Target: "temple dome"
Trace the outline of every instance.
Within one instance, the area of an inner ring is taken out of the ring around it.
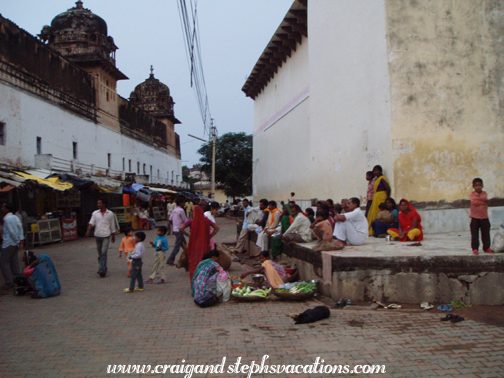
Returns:
[[[174,103],[169,90],[168,86],[162,83],[154,77],[152,65],[151,68],[151,73],[148,79],[137,85],[130,95],[130,102],[135,105],[154,116],[160,117],[173,116],[173,107]]]
[[[107,35],[107,24],[102,18],[83,7],[82,1],[78,0],[75,7],[71,8],[55,17],[52,21],[51,26],[45,25],[38,37],[67,59],[82,66],[92,64],[96,65],[97,62],[107,65],[113,74],[117,79],[126,79],[125,75],[116,70],[115,65],[115,51],[118,49],[112,37]]]
[[[103,19],[89,10],[90,9],[83,8],[83,4],[80,0],[76,2],[76,6],[54,17],[51,23],[51,29],[53,33],[69,29],[86,33],[99,33],[106,37],[107,35],[107,24]]]

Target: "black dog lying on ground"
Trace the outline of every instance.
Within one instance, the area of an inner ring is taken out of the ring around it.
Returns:
[[[325,306],[316,306],[315,308],[306,310],[302,313],[298,314],[298,315],[293,317],[295,324],[299,324],[312,323],[324,319],[328,318],[330,315],[330,309]]]

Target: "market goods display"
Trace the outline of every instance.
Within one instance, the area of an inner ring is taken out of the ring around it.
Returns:
[[[263,300],[267,299],[269,294],[270,294],[272,289],[264,286],[255,288],[251,286],[239,285],[233,285],[234,287],[231,294],[232,298],[241,301],[256,301]]]
[[[309,298],[314,295],[317,291],[317,286],[315,283],[307,282],[297,282],[293,283],[284,285],[283,286],[273,290],[273,294],[278,297],[285,299],[294,300],[304,300]]]

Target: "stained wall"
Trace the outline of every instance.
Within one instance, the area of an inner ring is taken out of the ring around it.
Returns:
[[[444,201],[449,202],[468,198],[472,190],[471,182],[474,177],[482,177],[489,197],[503,197],[504,185],[502,178],[504,167],[503,143],[504,139],[504,69],[502,37],[504,33],[504,2],[489,0],[468,0],[460,1],[438,0],[387,0],[385,4],[390,86],[392,143],[394,176],[393,185],[397,198],[404,197],[417,201]]]

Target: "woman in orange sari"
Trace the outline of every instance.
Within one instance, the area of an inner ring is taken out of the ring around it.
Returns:
[[[183,225],[179,227],[179,232],[189,237],[189,240],[187,248],[188,266],[190,275],[190,279],[192,283],[193,274],[198,265],[202,260],[203,255],[209,251],[210,251],[210,240],[219,230],[219,226],[207,219],[204,215],[202,208],[195,204],[192,209],[193,213],[193,219],[186,221]],[[190,227],[191,232],[189,234],[185,231],[186,227]],[[213,227],[213,232],[210,232],[210,227]]]
[[[402,242],[411,241],[419,241],[423,240],[423,233],[421,223],[421,217],[411,204],[410,202],[405,199],[401,199],[399,206],[400,211],[399,218],[399,229],[388,228],[387,232],[394,240],[398,240]]]
[[[374,186],[374,191],[373,200],[367,216],[368,223],[369,227],[369,235],[373,237],[374,232],[371,226],[371,222],[375,220],[379,212],[379,205],[385,202],[386,199],[390,197],[391,190],[389,184],[387,180],[383,174],[383,170],[380,165],[376,165],[373,169],[373,174],[375,175],[376,179]]]

